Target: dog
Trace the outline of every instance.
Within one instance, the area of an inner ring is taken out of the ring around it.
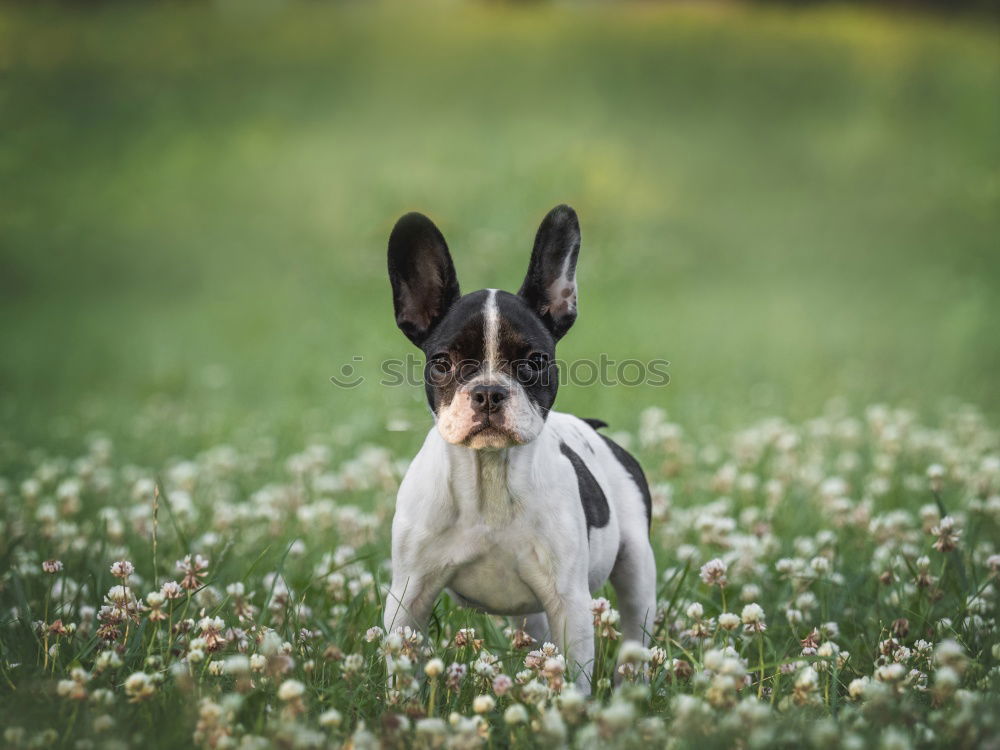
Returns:
[[[391,581],[383,613],[386,633],[405,626],[421,630],[439,594],[446,588],[459,604],[489,613],[516,617],[536,641],[553,640],[577,674],[577,686],[589,693],[595,649],[592,595],[610,578],[616,592],[623,637],[646,644],[656,607],[656,568],[650,541],[651,497],[643,471],[634,456],[596,430],[607,424],[552,411],[559,381],[554,348],[577,318],[576,270],[581,238],[576,212],[564,204],[547,213],[538,230],[524,281],[517,295],[491,288],[462,295],[445,238],[429,218],[412,212],[398,220],[388,242],[388,269],[397,326],[425,354],[424,389],[435,423],[400,484],[392,526]]]

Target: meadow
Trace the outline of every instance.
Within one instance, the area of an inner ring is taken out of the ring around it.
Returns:
[[[401,4],[0,5],[0,739],[4,747],[782,747],[1000,747],[997,577],[1000,573],[1000,254],[1000,55],[993,21],[887,14],[851,7],[775,8],[734,6],[443,4],[423,13]],[[648,649],[619,639],[611,589],[594,596],[599,653],[591,699],[574,690],[563,655],[518,633],[518,624],[462,610],[443,597],[425,633],[383,633],[378,627],[389,565],[388,531],[396,486],[431,423],[420,386],[381,384],[381,363],[416,353],[394,326],[384,258],[387,234],[398,215],[417,208],[434,218],[450,243],[463,289],[519,286],[539,219],[557,202],[573,204],[581,219],[580,319],[559,347],[561,360],[669,360],[670,385],[564,384],[556,408],[601,420],[642,459],[654,491],[653,541],[661,574],[657,620]],[[364,382],[344,389],[330,379],[358,376]]]

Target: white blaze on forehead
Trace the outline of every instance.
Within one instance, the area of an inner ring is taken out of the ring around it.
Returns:
[[[485,368],[489,373],[498,370],[499,360],[499,312],[496,297],[497,289],[487,289],[488,293],[484,308],[484,340]]]

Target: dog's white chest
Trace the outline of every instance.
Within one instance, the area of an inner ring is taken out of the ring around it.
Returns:
[[[449,587],[464,605],[498,614],[522,614],[540,611],[542,606],[532,591],[521,579],[518,570],[524,563],[521,553],[532,532],[525,522],[523,511],[511,490],[509,473],[511,469],[506,457],[496,454],[483,453],[477,456],[475,481],[457,487],[462,506],[476,509],[463,517],[476,519],[464,530],[461,517],[456,524],[456,536],[467,541],[465,561],[457,568]]]
[[[509,543],[493,545],[474,560],[458,568],[449,585],[450,589],[463,605],[497,614],[508,615],[527,614],[540,611],[544,608],[529,587],[522,581],[518,573],[518,561],[516,557],[516,548]]]

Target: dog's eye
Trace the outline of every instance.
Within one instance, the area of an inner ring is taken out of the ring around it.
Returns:
[[[527,360],[532,367],[536,370],[540,370],[548,365],[549,359],[548,355],[542,352],[533,352],[528,356]]]
[[[523,382],[527,382],[532,381],[537,378],[539,374],[543,372],[548,365],[549,359],[547,355],[541,352],[533,352],[518,363],[517,372],[518,378]]]
[[[432,356],[428,362],[428,372],[432,380],[439,381],[445,379],[452,371],[452,363],[450,355],[446,353],[443,353]]]

